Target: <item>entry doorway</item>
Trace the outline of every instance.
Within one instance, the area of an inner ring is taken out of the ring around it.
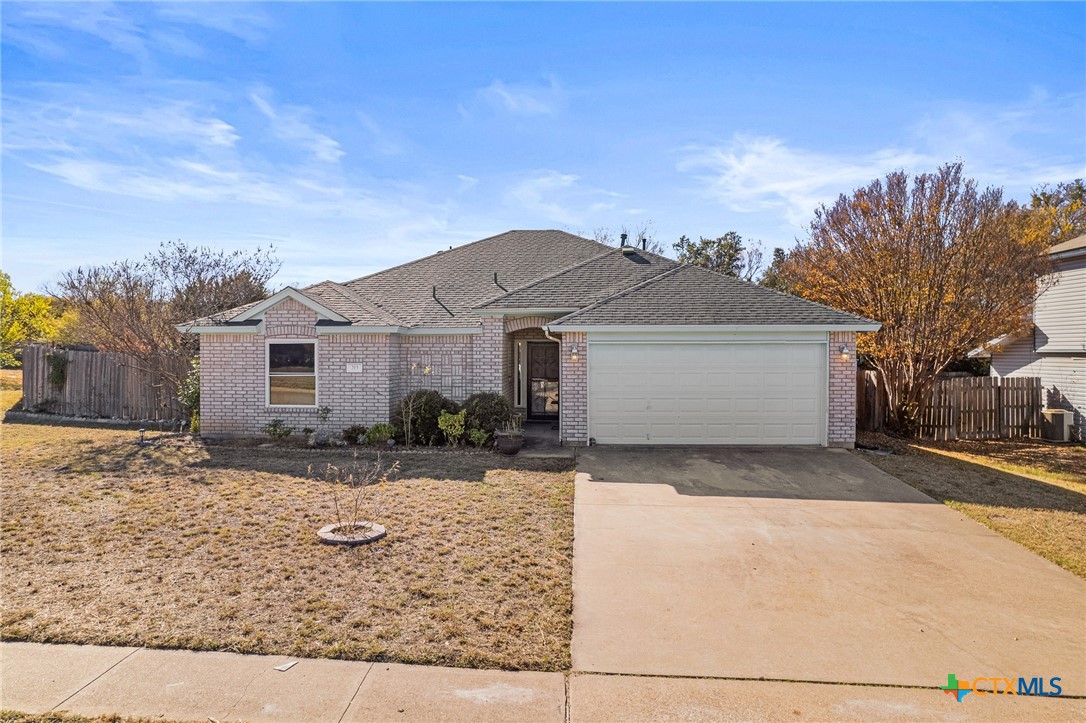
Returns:
[[[527,343],[527,415],[529,419],[557,419],[559,410],[559,363],[560,359],[559,344],[552,342],[541,342],[533,341]]]

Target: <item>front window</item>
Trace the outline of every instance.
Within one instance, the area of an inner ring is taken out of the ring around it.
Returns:
[[[316,386],[315,343],[288,342],[290,343],[268,343],[268,400],[270,405],[295,406],[316,406]]]

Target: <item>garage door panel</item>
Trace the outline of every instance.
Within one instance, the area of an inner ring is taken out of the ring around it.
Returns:
[[[824,344],[785,343],[743,344],[593,343],[590,337],[589,410],[590,435],[600,444],[821,444],[823,439],[826,353]]]

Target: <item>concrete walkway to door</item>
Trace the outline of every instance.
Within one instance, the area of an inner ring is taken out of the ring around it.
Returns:
[[[1086,695],[1086,582],[935,501],[844,450],[687,448],[679,449],[592,448],[579,453],[575,513],[573,671],[939,687],[951,672],[960,677],[1061,677],[1065,695]]]

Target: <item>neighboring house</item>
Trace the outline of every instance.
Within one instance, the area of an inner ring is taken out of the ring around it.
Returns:
[[[992,377],[1028,376],[1040,378],[1045,391],[1046,407],[1067,409],[1075,413],[1075,425],[1086,426],[1086,307],[1086,235],[1053,246],[1049,251],[1055,265],[1054,278],[1047,280],[1035,304],[1032,331],[1023,335],[1001,337],[970,353],[972,357],[990,357]]]
[[[296,428],[318,426],[320,408],[328,406],[326,430],[385,422],[403,395],[420,388],[435,389],[457,401],[479,391],[503,392],[528,419],[557,419],[564,444],[767,444],[853,446],[855,434],[855,332],[877,330],[878,323],[631,247],[615,248],[559,231],[511,231],[341,284],[327,281],[299,290],[287,288],[267,300],[178,327],[201,336],[201,432],[207,436],[256,435],[273,418]]]

